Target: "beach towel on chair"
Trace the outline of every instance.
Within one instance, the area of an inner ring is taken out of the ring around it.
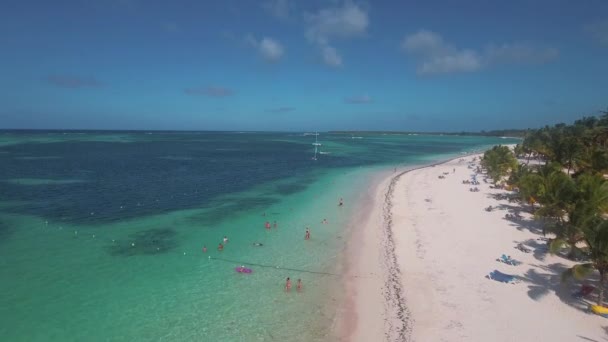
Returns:
[[[518,261],[514,259],[509,256],[507,256],[504,254],[502,254],[502,256],[496,260],[503,263],[514,266],[520,265],[523,262]]]

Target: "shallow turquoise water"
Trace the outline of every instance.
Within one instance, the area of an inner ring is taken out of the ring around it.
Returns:
[[[242,144],[231,143],[234,135],[168,135],[114,134],[64,138],[26,135],[2,136],[0,179],[0,304],[0,339],[8,341],[142,341],[157,340],[180,341],[316,341],[329,340],[340,288],[340,256],[353,203],[371,175],[378,170],[395,165],[424,164],[504,140],[480,138],[437,137],[367,136],[360,140],[321,135],[326,154],[311,162],[310,137],[290,134],[249,135]],[[243,263],[254,270],[250,275],[235,273],[234,268]],[[293,279],[294,289],[289,294],[282,290],[287,276]],[[225,235],[230,240],[222,253],[215,248]],[[304,292],[295,292],[295,279],[303,278]],[[265,221],[278,221],[277,229],[264,230]],[[306,227],[311,228],[311,241],[303,240]],[[347,201],[343,208],[336,206],[340,196]],[[255,241],[265,244],[261,247],[251,246]],[[203,244],[209,248],[205,255],[201,250]]]

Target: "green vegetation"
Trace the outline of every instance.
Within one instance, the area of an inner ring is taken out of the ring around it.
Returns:
[[[486,151],[481,161],[482,166],[486,169],[489,176],[493,179],[494,183],[501,181],[505,177],[512,171],[518,168],[517,160],[514,155],[508,147],[499,145],[500,146],[495,146],[490,150]]]
[[[514,167],[504,148],[496,147],[484,155],[483,165],[494,180],[504,179],[506,170],[510,171],[509,183],[518,189],[521,200],[535,206],[535,216],[544,221],[544,232],[551,232],[557,237],[550,242],[550,252],[556,253],[566,250],[569,258],[584,261],[563,273],[562,279],[574,278],[581,279],[597,271],[600,277],[598,305],[603,303],[604,289],[608,274],[608,181],[606,175],[608,171],[608,111],[599,117],[585,117],[576,121],[571,125],[561,124],[528,131],[522,143],[514,149],[514,155],[524,160],[523,164]]]
[[[403,131],[329,131],[330,134],[345,135],[357,134],[358,136],[383,134],[392,135],[408,135],[412,134],[423,135],[437,135],[460,136],[479,136],[502,137],[512,137],[523,138],[526,134],[528,130],[516,129],[507,129],[505,130],[495,130],[487,131],[483,130],[479,132],[468,132],[464,131],[458,132],[435,132]]]

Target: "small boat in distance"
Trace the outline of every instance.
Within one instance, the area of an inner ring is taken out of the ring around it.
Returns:
[[[311,144],[314,146],[315,146],[314,157],[313,155],[312,160],[317,160],[318,147],[321,146],[321,143],[318,142],[318,133],[314,133],[315,137],[315,142]]]

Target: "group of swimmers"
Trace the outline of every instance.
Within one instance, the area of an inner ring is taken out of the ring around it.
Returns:
[[[218,246],[218,251],[223,251],[225,245],[228,243],[229,239],[225,235],[223,239]],[[270,221],[265,221],[265,229],[271,229],[271,227],[276,228],[278,226],[275,220],[271,226]],[[288,293],[290,291],[292,285],[289,276],[286,280],[285,289]],[[306,227],[305,240],[310,240],[311,236],[309,227]],[[296,288],[299,293],[302,289],[302,283],[301,279],[298,279]],[[259,242],[255,242],[251,244],[256,247],[260,247],[264,245]],[[338,206],[342,207],[344,204],[343,198],[340,198]],[[207,251],[207,247],[204,245],[201,252],[206,253]],[[324,218],[321,224],[328,224],[328,220]],[[239,269],[243,270],[246,268],[243,266],[239,267],[241,268],[237,267],[237,272]],[[263,216],[266,216],[264,212]]]
[[[292,284],[291,283],[290,277],[287,277],[285,286],[285,290],[286,292],[290,292]],[[296,288],[298,292],[301,292],[302,290],[302,283],[301,279],[298,279],[297,285]]]
[[[228,240],[227,236],[224,236],[222,242],[220,242],[217,249],[219,250],[217,251],[223,251],[225,245],[228,243],[229,239]],[[202,252],[205,253],[207,252],[207,248],[205,244],[202,249]]]

